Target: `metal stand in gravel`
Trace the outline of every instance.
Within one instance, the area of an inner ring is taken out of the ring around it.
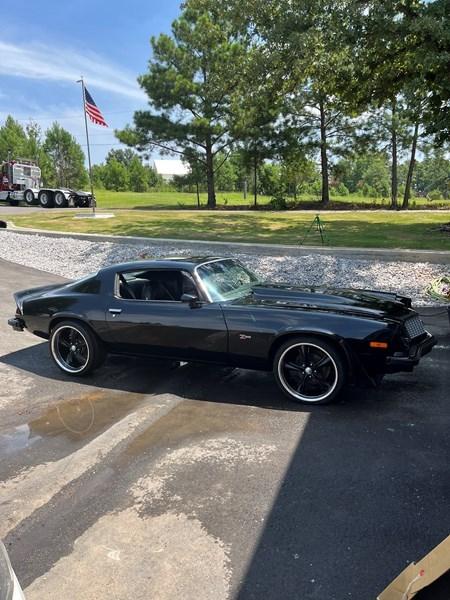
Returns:
[[[321,242],[322,245],[327,245],[328,241],[325,235],[325,224],[321,220],[319,214],[317,214],[311,223],[306,233],[299,243],[302,246],[315,227],[315,231],[320,234]]]

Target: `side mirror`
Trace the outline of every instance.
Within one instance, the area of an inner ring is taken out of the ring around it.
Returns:
[[[181,297],[181,302],[189,304],[191,308],[197,308],[201,306],[201,302],[197,296],[193,294],[184,293]]]

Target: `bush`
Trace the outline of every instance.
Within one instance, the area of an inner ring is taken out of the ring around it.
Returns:
[[[307,193],[320,196],[322,192],[322,185],[321,181],[317,180],[310,185],[306,187],[305,191]]]
[[[365,197],[378,197],[378,194],[376,189],[369,185],[365,183],[362,187],[361,192],[362,190],[362,195]]]
[[[333,194],[339,196],[345,196],[349,195],[349,189],[341,182],[336,186],[332,187],[331,192]]]
[[[438,189],[434,189],[427,194],[427,199],[430,201],[438,200],[442,200],[443,198],[442,192]]]
[[[285,198],[283,194],[279,193],[276,193],[269,203],[269,207],[273,210],[287,210],[288,206]]]

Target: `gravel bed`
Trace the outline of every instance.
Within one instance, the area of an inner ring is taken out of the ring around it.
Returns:
[[[416,305],[437,305],[425,294],[424,289],[431,280],[449,272],[449,266],[424,262],[416,263],[397,261],[382,261],[346,258],[315,254],[293,257],[281,254],[276,256],[259,256],[255,253],[236,253],[230,254],[239,259],[264,279],[290,282],[302,285],[320,285],[394,291],[411,297]],[[198,249],[186,242],[183,247],[151,244],[133,245],[88,241],[71,238],[55,238],[42,235],[29,235],[0,230],[0,257],[19,264],[35,268],[73,279],[95,272],[101,267],[118,262],[124,262],[142,257],[155,258],[174,256],[198,255]],[[202,254],[217,255],[216,249],[204,246]]]

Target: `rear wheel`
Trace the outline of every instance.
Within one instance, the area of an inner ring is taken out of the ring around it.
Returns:
[[[53,194],[48,190],[41,190],[39,193],[38,197],[41,207],[46,208],[52,208],[54,204]]]
[[[54,203],[56,208],[64,208],[68,206],[68,203],[66,198],[63,192],[59,191],[54,194]]]
[[[36,200],[34,194],[34,193],[31,189],[27,189],[24,194],[24,198],[25,202],[28,206],[32,206],[32,205],[36,204]]]
[[[325,404],[334,401],[344,385],[346,377],[346,370],[339,351],[332,345],[318,338],[301,336],[289,340],[280,347],[275,356],[273,369],[276,380],[282,391],[293,401],[311,404]]]
[[[102,364],[105,358],[105,351],[100,341],[88,327],[76,321],[68,321],[59,322],[51,331],[49,342],[50,346],[50,353],[57,366],[66,373],[71,375],[78,376],[87,375]]]

